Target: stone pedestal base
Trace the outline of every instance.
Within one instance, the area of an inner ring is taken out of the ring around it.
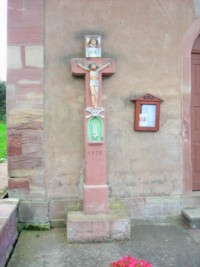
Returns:
[[[129,240],[130,238],[131,227],[130,226],[130,220],[128,216],[121,212],[113,211],[108,214],[98,215],[87,215],[82,212],[68,212],[67,225],[67,236],[68,242],[73,243],[80,243],[97,241],[98,242],[113,240]]]
[[[84,213],[87,214],[108,214],[109,211],[108,206],[108,196],[109,194],[107,185],[88,185],[84,184]]]

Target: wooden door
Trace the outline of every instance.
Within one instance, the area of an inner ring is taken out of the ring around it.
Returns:
[[[191,101],[191,148],[192,170],[192,188],[195,192],[195,190],[200,190],[200,54],[192,54],[192,80]]]

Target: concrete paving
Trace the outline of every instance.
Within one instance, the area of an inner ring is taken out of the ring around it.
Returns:
[[[172,224],[162,224],[156,225],[146,224],[136,225],[132,226],[131,241],[101,243],[83,244],[67,244],[66,229],[54,229],[46,232],[32,231],[23,231],[20,236],[14,252],[7,267],[77,267],[81,266],[90,267],[109,267],[109,263],[127,255],[131,255],[133,257],[142,258],[152,263],[154,267],[200,267],[200,229],[191,230],[180,223]]]

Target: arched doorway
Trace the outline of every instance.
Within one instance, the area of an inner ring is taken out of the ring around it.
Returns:
[[[195,111],[195,104],[191,103],[195,98],[195,94],[193,95],[196,89],[192,90],[192,87],[194,83],[194,77],[193,72],[197,71],[193,69],[197,67],[192,66],[195,61],[195,56],[193,57],[193,54],[197,54],[195,50],[199,41],[200,40],[196,41],[200,33],[200,19],[197,19],[191,26],[186,33],[183,40],[182,55],[182,134],[183,168],[184,192],[190,192],[194,190],[200,190],[195,184],[195,178],[193,174],[194,166],[199,174],[200,176],[200,140],[196,142],[194,136],[196,133],[192,130],[199,125],[195,124],[198,120],[195,116],[191,115],[196,112],[198,117],[198,110],[200,114],[200,106]],[[199,157],[199,162],[197,165],[197,161]],[[192,62],[193,58],[194,59],[193,64]]]
[[[191,154],[192,176],[192,190],[195,191],[200,191],[200,34],[196,39],[192,48],[191,61],[191,97],[190,106],[191,110],[190,114],[191,118]]]

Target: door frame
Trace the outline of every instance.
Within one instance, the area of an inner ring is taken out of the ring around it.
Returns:
[[[183,39],[182,46],[181,54],[182,64],[182,83],[181,88],[182,92],[182,151],[183,173],[183,184],[184,188],[183,189],[185,193],[192,191],[192,175],[191,152],[191,129],[190,110],[191,88],[191,58],[192,48],[195,41],[197,37],[200,33],[200,17],[196,20],[195,20],[185,34]]]

